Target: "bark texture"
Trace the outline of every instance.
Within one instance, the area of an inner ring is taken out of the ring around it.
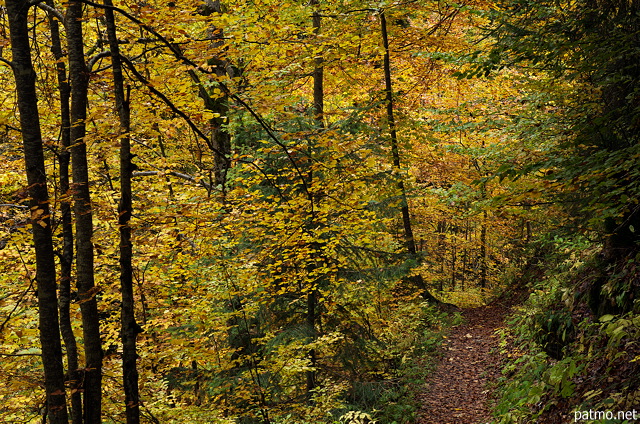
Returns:
[[[132,214],[132,187],[131,182],[133,169],[130,138],[128,134],[130,130],[130,110],[129,101],[126,95],[116,28],[116,24],[111,0],[105,0],[105,15],[107,27],[107,32],[112,59],[113,79],[116,107],[120,122],[120,200],[118,208],[119,216],[120,248],[120,282],[122,300],[121,307],[121,338],[123,345],[122,363],[123,369],[123,383],[125,395],[126,424],[138,424],[140,420],[140,406],[137,364],[137,349],[136,342],[140,327],[135,321],[135,303],[133,286],[132,247],[130,219]]]
[[[74,210],[76,222],[76,257],[77,285],[81,310],[86,363],[83,378],[83,393],[84,419],[85,423],[98,424],[101,419],[102,353],[96,295],[98,290],[94,282],[93,266],[94,262],[92,237],[93,229],[92,210],[88,174],[87,151],[85,142],[86,126],[87,93],[89,77],[89,71],[86,66],[84,54],[82,21],[83,17],[82,2],[70,2],[67,11],[67,33],[70,81],[71,87],[71,155],[73,182],[72,188],[74,200]]]
[[[68,424],[61,342],[60,338],[56,286],[56,274],[50,217],[49,199],[35,83],[36,75],[31,58],[30,40],[28,29],[28,18],[29,2],[22,0],[7,0],[5,4],[9,22],[14,75],[15,79],[23,141],[31,213],[33,238],[36,254],[36,274],[38,297],[40,339],[42,350],[42,359],[44,368],[46,399],[46,419],[49,424]]]
[[[381,32],[384,50],[383,65],[384,71],[387,123],[389,128],[393,166],[398,178],[398,187],[400,191],[401,201],[401,213],[402,217],[404,242],[408,256],[419,263],[419,258],[412,227],[409,208],[404,181],[400,174],[401,168],[400,157],[394,111],[394,104],[392,83],[391,76],[390,51],[386,19],[384,12],[380,12],[381,28]],[[418,274],[407,278],[408,280],[416,286],[425,300],[433,302],[438,302],[427,289],[422,276]]]
[[[79,388],[80,381],[79,374],[77,343],[72,327],[70,314],[71,296],[72,267],[74,250],[73,245],[74,241],[70,192],[70,147],[71,143],[70,128],[70,89],[60,35],[58,19],[49,11],[48,18],[51,34],[51,50],[57,61],[56,66],[60,104],[60,120],[61,126],[59,160],[59,182],[60,206],[63,240],[62,253],[60,257],[60,281],[58,295],[60,322],[60,330],[66,351],[67,363],[67,379],[70,391],[70,412],[72,424],[82,424],[82,400]],[[54,5],[52,0],[47,0],[46,4],[53,9]]]

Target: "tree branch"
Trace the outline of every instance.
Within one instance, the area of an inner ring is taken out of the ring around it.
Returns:
[[[13,69],[13,62],[12,62],[8,60],[3,57],[0,57],[0,62],[5,64],[11,68]]]
[[[66,21],[64,16],[61,11],[42,2],[39,2],[35,5],[39,8],[51,14],[57,18],[63,25],[64,26],[66,26]]]
[[[110,57],[111,53],[108,49],[107,51],[103,51],[91,57],[87,62],[87,67],[90,72],[92,72],[93,67],[99,60],[103,58]]]
[[[175,58],[205,74],[212,74],[215,72],[205,69],[185,56],[177,46],[151,27],[129,13],[122,9],[117,7],[96,3],[90,0],[82,0],[83,3],[97,8],[108,9],[116,11],[132,21],[156,37],[173,53]],[[245,102],[229,90],[227,86],[220,82],[219,84],[226,94],[245,108],[257,121],[275,143],[282,148],[298,174],[301,180],[304,190],[308,195],[309,191],[307,183],[302,173],[292,157],[286,146],[274,135],[272,130],[260,116]],[[211,142],[183,112],[178,110],[170,101],[166,96],[151,86],[141,74],[136,70],[131,61],[121,55],[123,62],[129,67],[136,77],[165,102],[172,110],[183,118],[197,135],[203,139],[211,150],[223,157],[226,162],[230,160],[222,153],[213,147]],[[260,169],[261,173],[266,177],[266,174]],[[254,166],[253,162],[247,162]]]
[[[174,171],[138,171],[132,173],[132,177],[152,176],[157,175],[169,175],[177,177],[186,180],[203,187],[208,191],[209,191],[215,188],[210,184],[203,180],[199,180],[191,175],[181,173]]]
[[[215,153],[216,153],[222,156],[226,162],[230,163],[230,159],[225,154],[221,152],[212,145],[211,141],[185,113],[174,105],[169,98],[157,89],[136,69],[134,65],[127,57],[120,55],[123,62],[138,80],[144,84],[151,92],[162,100],[170,109],[184,120],[196,135],[203,139],[209,148]],[[280,189],[266,172],[252,161],[236,159],[241,163],[247,164],[255,168],[260,174],[264,176],[267,181],[276,189],[283,200],[285,199],[284,195]]]
[[[28,209],[28,206],[24,205],[12,204],[0,204],[0,207],[18,208],[23,209]]]

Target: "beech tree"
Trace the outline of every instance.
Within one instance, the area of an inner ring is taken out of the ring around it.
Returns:
[[[44,419],[56,424],[68,423],[59,323],[56,288],[56,272],[52,237],[51,214],[48,190],[36,88],[36,73],[32,63],[28,19],[30,8],[28,1],[6,1],[11,41],[12,59],[10,63],[16,81],[17,104],[20,115],[20,129],[23,141],[25,162],[28,185],[30,218],[36,255],[36,272],[40,342],[44,366],[46,399]]]
[[[21,370],[1,375],[0,399],[20,398],[0,411],[2,419],[27,421],[40,393],[36,377],[26,382],[20,376],[37,374],[40,357],[31,357],[33,315],[26,285],[21,294],[11,289],[13,280],[30,273],[35,249],[52,244],[60,263],[60,324],[66,352],[68,406],[74,423],[111,419],[129,422],[322,422],[338,420],[347,409],[374,410],[383,398],[390,399],[413,340],[441,316],[430,296],[447,302],[461,287],[479,297],[484,285],[493,288],[524,224],[543,220],[533,207],[524,214],[506,200],[520,203],[531,199],[532,179],[516,182],[488,178],[501,165],[497,145],[520,146],[481,116],[497,99],[516,108],[518,93],[506,79],[474,83],[455,79],[456,56],[468,47],[461,34],[475,19],[464,7],[444,2],[370,4],[366,1],[263,2],[259,5],[233,0],[195,4],[184,1],[134,3],[85,1],[59,5],[52,1],[40,5],[30,31],[21,33],[38,53],[33,66],[39,77],[26,117],[39,117],[43,128],[40,179],[58,183],[58,207],[34,212],[34,230],[53,231],[53,239],[43,244],[26,241],[20,227],[21,188],[36,189],[21,173],[2,173],[0,194],[12,212],[0,214],[9,249],[1,250],[0,309],[7,322],[0,325],[6,367]],[[13,90],[0,93],[0,116],[9,144],[16,139]],[[3,168],[12,169],[19,162],[2,146]],[[74,332],[82,329],[75,355]],[[380,411],[380,422],[396,420]],[[6,84],[19,92],[25,84]],[[514,153],[508,159],[527,161]]]
[[[59,171],[60,217],[62,223],[62,230],[63,244],[60,257],[60,279],[58,297],[60,320],[60,330],[64,343],[67,361],[67,369],[70,392],[70,411],[72,424],[82,424],[82,400],[80,386],[81,382],[79,373],[77,341],[73,329],[71,317],[71,301],[72,271],[74,256],[74,242],[70,186],[70,157],[71,135],[70,104],[70,89],[59,27],[60,25],[53,1],[47,1],[47,14],[51,36],[51,51],[56,60],[56,66],[60,108],[60,145],[58,153]]]
[[[528,88],[536,93],[531,96],[531,107],[548,108],[548,120],[538,114],[535,119],[539,125],[521,128],[520,137],[538,138],[541,133],[545,134],[547,154],[521,167],[503,166],[503,175],[520,176],[538,172],[562,189],[551,196],[564,204],[578,231],[593,232],[605,243],[604,256],[605,264],[612,265],[626,257],[634,257],[639,235],[636,229],[640,223],[640,211],[636,204],[638,186],[634,178],[638,148],[637,93],[640,74],[637,64],[638,3],[619,1],[541,2],[500,2],[500,8],[488,14],[493,23],[491,32],[494,42],[490,51],[467,75],[496,72],[504,66],[531,67],[546,84],[533,83]],[[627,289],[620,287],[604,292],[599,282],[592,290],[592,307],[600,314],[609,307],[630,309]]]
[[[126,92],[117,34],[116,23],[111,0],[105,0],[105,16],[112,63],[113,81],[116,107],[120,123],[120,200],[118,206],[118,224],[120,235],[120,288],[122,296],[121,317],[121,325],[123,380],[125,396],[126,420],[127,424],[136,424],[140,422],[140,400],[138,382],[137,359],[137,337],[142,328],[136,323],[133,275],[133,249],[130,222],[133,210],[132,199],[132,178],[133,168],[130,137],[131,121],[129,99],[130,93]]]
[[[82,312],[82,322],[85,358],[85,367],[82,371],[83,404],[84,408],[83,415],[85,422],[100,423],[102,418],[101,408],[102,388],[102,347],[96,295],[99,289],[95,284],[94,277],[93,225],[93,214],[89,182],[89,173],[86,140],[87,100],[90,71],[86,64],[84,49],[83,22],[83,3],[76,1],[68,4],[66,15],[66,27],[69,63],[69,78],[71,89],[70,122],[71,154],[72,174],[73,178],[72,189],[74,204],[77,283],[80,308]]]

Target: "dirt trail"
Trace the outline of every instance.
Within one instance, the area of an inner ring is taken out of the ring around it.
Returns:
[[[416,424],[484,424],[492,421],[490,410],[492,395],[488,383],[494,381],[500,374],[499,364],[500,360],[499,355],[491,352],[498,344],[499,338],[495,333],[496,329],[503,326],[504,318],[510,309],[506,306],[494,304],[483,307],[464,310],[463,315],[465,319],[464,323],[452,329],[443,345],[444,353],[434,372],[427,381],[424,392],[418,397],[422,406]]]

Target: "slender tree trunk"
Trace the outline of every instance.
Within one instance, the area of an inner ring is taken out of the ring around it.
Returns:
[[[323,57],[319,55],[314,60],[315,66],[313,74],[313,93],[314,115],[318,128],[324,128],[324,69],[323,65],[324,61]],[[316,37],[319,36],[321,29],[321,16],[316,6],[319,4],[318,0],[311,0],[310,5],[315,8],[312,15],[313,23],[313,31]]]
[[[140,407],[137,365],[137,350],[136,341],[140,328],[135,319],[135,303],[133,287],[132,248],[130,220],[132,213],[132,190],[131,181],[133,166],[131,161],[130,124],[130,109],[129,100],[125,94],[124,82],[114,14],[110,7],[114,5],[111,0],[105,0],[105,14],[109,43],[112,59],[113,78],[116,106],[120,122],[120,191],[121,197],[118,208],[120,237],[120,275],[122,302],[121,309],[121,338],[123,345],[123,381],[125,396],[126,420],[127,424],[138,424],[140,420]]]
[[[445,221],[439,221],[437,225],[438,239],[438,259],[440,266],[440,279],[439,290],[441,293],[444,289],[444,281],[446,257],[446,237],[445,232],[447,228]]]
[[[217,97],[211,96],[204,86],[199,86],[199,95],[204,101],[205,108],[217,115],[209,120],[211,144],[214,149],[214,183],[222,188],[222,192],[225,193],[227,175],[230,164],[229,157],[231,153],[231,136],[225,127],[228,117],[228,96],[225,94],[221,94]],[[207,16],[213,13],[222,13],[222,6],[220,0],[205,0],[199,9],[200,14]],[[225,60],[214,57],[208,62],[215,66],[216,76],[221,77],[229,74],[229,63]],[[223,29],[212,27],[210,29],[213,47],[217,48],[223,45],[224,41]]]
[[[94,283],[93,263],[94,259],[92,239],[93,234],[92,211],[88,173],[87,152],[85,140],[87,108],[87,96],[89,73],[85,63],[83,41],[82,18],[82,3],[75,1],[69,3],[67,13],[67,33],[70,81],[71,85],[71,156],[73,181],[74,209],[76,224],[76,257],[77,285],[82,317],[85,354],[85,363],[83,391],[84,423],[97,424],[101,422],[102,352],[96,295],[98,290]]]
[[[456,273],[457,251],[457,246],[455,242],[455,236],[453,239],[451,262],[451,290],[455,292],[456,284]]]
[[[486,288],[487,282],[488,265],[487,262],[487,227],[488,215],[486,210],[484,210],[482,216],[481,228],[480,241],[480,253],[481,269],[480,284],[481,288]],[[481,184],[481,197],[483,200],[487,198],[488,192],[486,183]],[[478,170],[480,170],[480,166],[476,165]],[[483,139],[482,147],[484,148],[484,141]]]
[[[461,290],[464,291],[465,289],[466,278],[468,257],[468,249],[467,247],[469,239],[469,223],[466,219],[465,226],[464,243],[462,259],[461,278]]]
[[[390,52],[386,20],[384,12],[380,14],[384,53],[384,73],[386,102],[387,120],[390,136],[393,165],[395,170],[399,175],[401,166],[394,112],[394,105],[392,84],[391,77]],[[406,190],[403,179],[398,175],[398,184],[401,194],[401,210],[404,234],[404,239],[407,252],[411,255],[416,255],[417,251],[414,238],[406,194]]]
[[[401,201],[401,210],[405,247],[409,257],[419,262],[419,258],[414,237],[404,181],[400,174],[401,172],[401,166],[394,112],[394,106],[391,76],[390,52],[385,12],[380,12],[381,30],[384,52],[383,62],[386,100],[387,122],[389,129],[393,166],[398,178],[398,187],[400,191]],[[427,289],[421,274],[416,274],[409,279],[420,291],[425,300],[432,301],[437,301]]]
[[[317,56],[314,60],[313,83],[313,101],[314,119],[318,129],[324,129],[324,100],[323,77],[323,60],[322,56]],[[307,294],[307,314],[306,319],[310,334],[311,341],[315,342],[317,335],[317,331],[316,324],[318,319],[317,314],[318,292],[317,288],[312,287]],[[316,388],[316,373],[317,357],[315,349],[310,349],[308,355],[310,363],[310,368],[306,373],[306,389],[308,402],[311,402],[313,390]],[[311,0],[310,4],[314,9],[312,16],[312,21],[313,31],[316,37],[320,34],[321,28],[321,17],[317,7],[319,3],[318,0]],[[312,222],[315,222],[315,213],[317,199],[314,198],[313,194],[309,194],[309,199],[311,206]],[[312,255],[314,262],[319,253],[319,246]],[[309,173],[309,185],[313,184],[313,175],[311,171]],[[315,281],[311,284],[316,285]],[[315,263],[312,267],[316,267]]]
[[[15,79],[23,142],[30,203],[32,231],[36,255],[36,270],[40,340],[44,370],[46,401],[46,418],[50,424],[68,424],[61,342],[60,338],[56,288],[56,274],[50,216],[50,211],[47,181],[35,83],[36,75],[31,59],[28,19],[29,2],[22,0],[6,0],[5,5],[8,17],[12,52],[12,67]]]
[[[481,288],[486,288],[487,282],[487,225],[487,212],[483,210],[482,224],[481,228],[480,243],[481,267],[481,273],[480,284]]]
[[[61,217],[62,223],[63,244],[62,248],[59,293],[60,329],[66,351],[71,407],[71,423],[76,424],[82,424],[82,400],[79,388],[80,381],[79,374],[77,343],[71,324],[70,310],[73,255],[74,251],[73,246],[74,241],[70,193],[70,174],[69,176],[71,138],[70,133],[70,87],[66,73],[65,58],[60,37],[59,24],[56,17],[52,13],[48,13],[48,17],[51,34],[51,50],[57,61],[56,66],[60,100],[61,132],[61,144],[59,156],[60,172]],[[53,0],[47,0],[47,5],[54,7]]]

